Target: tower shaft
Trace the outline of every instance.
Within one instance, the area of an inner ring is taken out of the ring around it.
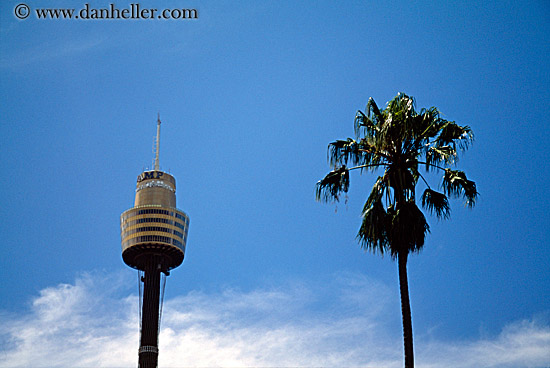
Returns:
[[[160,285],[160,274],[162,267],[162,258],[152,255],[147,259],[143,277],[144,287],[142,315],[142,324],[139,353],[139,368],[156,368],[158,361],[158,341],[159,319]]]

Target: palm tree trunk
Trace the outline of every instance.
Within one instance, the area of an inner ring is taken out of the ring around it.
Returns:
[[[412,329],[412,323],[411,312],[408,288],[407,267],[408,252],[400,252],[398,255],[398,267],[402,314],[404,346],[404,352],[405,368],[414,368],[413,334]]]

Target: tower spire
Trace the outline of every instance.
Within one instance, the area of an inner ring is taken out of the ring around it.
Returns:
[[[157,127],[156,146],[154,164],[154,169],[155,171],[159,171],[159,160],[160,140],[160,128],[161,122],[160,117],[160,113],[158,113],[157,123]]]

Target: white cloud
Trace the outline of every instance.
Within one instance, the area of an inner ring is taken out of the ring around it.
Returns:
[[[160,340],[160,367],[402,367],[401,331],[387,328],[393,317],[389,314],[396,309],[395,293],[388,287],[359,275],[348,275],[326,284],[287,283],[277,288],[269,288],[250,291],[228,290],[215,294],[208,294],[196,291],[165,301]],[[0,367],[133,367],[137,365],[138,325],[137,296],[120,297],[122,288],[129,280],[116,275],[83,275],[73,284],[64,284],[42,290],[26,314],[0,315]],[[416,340],[416,367],[543,367],[549,365],[550,325],[540,321],[522,321],[506,326],[498,336],[470,341],[448,341],[426,340],[421,337]],[[326,305],[327,294],[334,303]]]
[[[536,319],[529,321],[520,321],[507,325],[497,337],[490,339],[486,338],[476,341],[432,342],[426,345],[422,351],[423,367],[430,368],[441,367],[441,356],[453,362],[452,366],[457,368],[478,367],[550,367],[550,326]]]

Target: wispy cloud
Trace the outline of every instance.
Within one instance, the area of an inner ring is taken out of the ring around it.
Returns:
[[[388,287],[359,275],[347,275],[328,284],[286,283],[282,286],[249,291],[231,290],[210,294],[196,291],[165,301],[160,342],[159,366],[168,367],[384,367],[402,367],[402,359],[400,330],[388,332],[388,324],[393,317],[389,315],[395,295]],[[0,367],[112,367],[135,366],[137,361],[138,333],[137,296],[119,297],[128,280],[114,275],[83,275],[72,284],[64,284],[42,290],[27,313],[14,315],[2,314],[0,318],[1,331]],[[499,336],[468,341],[443,341],[416,339],[417,367],[543,367],[549,365],[550,327],[546,321],[520,321],[504,327]],[[333,302],[326,305],[327,293]]]
[[[502,331],[497,337],[489,339],[487,338],[474,341],[433,341],[425,345],[421,352],[419,359],[424,363],[421,367],[434,368],[446,365],[458,368],[481,367],[550,367],[550,326],[542,320],[535,318],[529,321],[518,321],[505,326]],[[452,364],[442,364],[443,357]]]

